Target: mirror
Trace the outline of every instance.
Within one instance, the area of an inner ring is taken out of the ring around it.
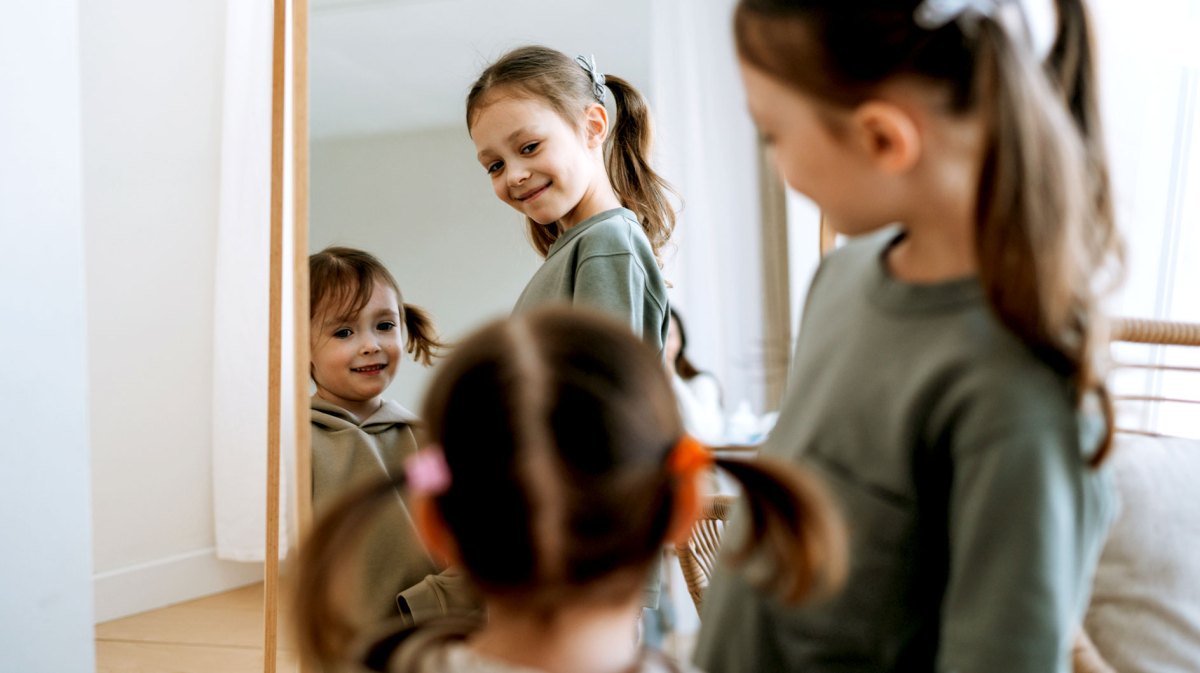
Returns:
[[[626,78],[648,99],[655,122],[654,167],[678,190],[682,203],[675,235],[663,254],[671,302],[686,323],[686,358],[718,383],[710,406],[699,410],[716,423],[692,431],[714,445],[752,443],[763,437],[778,403],[787,367],[798,302],[820,252],[816,210],[801,199],[785,195],[759,145],[743,101],[729,29],[733,0],[624,1],[553,3],[522,0],[500,4],[483,0],[312,0],[309,61],[311,96],[311,210],[309,252],[340,244],[374,253],[396,279],[405,301],[430,311],[444,340],[455,342],[487,319],[507,315],[541,261],[527,240],[523,217],[496,198],[465,125],[465,96],[479,72],[509,49],[528,44],[546,45],[570,55],[594,55],[600,71]],[[417,365],[405,355],[385,396],[416,412],[432,370]],[[689,598],[682,592],[674,644],[681,648],[697,622]]]
[[[638,0],[549,3],[527,0],[500,5],[482,0],[402,1],[314,0],[311,24],[311,252],[336,243],[376,253],[397,279],[406,300],[431,311],[443,335],[453,341],[487,318],[507,314],[540,261],[527,241],[522,217],[495,197],[464,124],[466,91],[483,68],[513,46],[543,44],[570,54],[594,54],[601,70],[630,80],[649,100],[656,124],[655,167],[677,188],[684,204],[673,241],[664,253],[672,303],[686,319],[689,358],[701,369],[715,373],[730,412],[744,404],[756,415],[775,407],[786,359],[795,303],[818,254],[815,212],[797,199],[783,206],[784,195],[763,165],[741,95],[728,28],[733,1],[645,3]],[[387,395],[416,410],[429,371],[405,361]],[[762,234],[763,202],[775,206],[773,231]],[[762,295],[764,287],[775,290],[769,309],[744,297]],[[761,182],[775,190],[760,198]]]

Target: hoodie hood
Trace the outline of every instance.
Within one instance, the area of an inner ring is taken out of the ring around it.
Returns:
[[[371,434],[378,434],[397,425],[410,425],[418,421],[418,417],[400,404],[392,400],[384,400],[380,409],[359,424],[351,413],[338,406],[314,396],[311,400],[311,420],[313,424],[327,431],[334,432],[341,430],[358,429]]]

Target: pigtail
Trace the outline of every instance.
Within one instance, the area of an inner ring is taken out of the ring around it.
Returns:
[[[433,358],[440,355],[440,350],[447,346],[438,339],[433,319],[427,311],[413,304],[403,303],[401,309],[407,335],[406,344],[406,352],[413,356],[415,361],[425,366],[431,366]]]
[[[1102,463],[1110,446],[1115,423],[1101,365],[1106,346],[1106,325],[1098,302],[1096,280],[1110,259],[1118,256],[1107,180],[1094,105],[1089,42],[1086,19],[1077,0],[1057,0],[1065,18],[1045,73],[996,20],[983,19],[979,27],[979,91],[990,97],[988,143],[981,172],[977,212],[976,243],[981,283],[995,314],[1043,360],[1071,380],[1078,406],[1086,395],[1096,394],[1105,408],[1106,435],[1092,457],[1093,466]],[[1054,91],[1055,80],[1061,81],[1060,91]]]
[[[673,233],[677,216],[669,198],[675,193],[670,185],[650,167],[649,160],[652,141],[652,121],[645,98],[627,81],[612,75],[605,75],[606,86],[613,95],[616,109],[615,121],[607,142],[607,171],[615,192],[623,205],[636,213],[661,267],[662,263],[660,252]]]
[[[847,562],[846,533],[841,519],[825,491],[816,480],[795,466],[765,457],[752,460],[716,458],[714,464],[739,481],[750,525],[748,536],[739,548],[732,551],[731,561],[741,565],[763,559],[766,565],[753,568],[752,580],[762,588],[774,592],[788,603],[797,603],[807,598],[827,594],[839,588],[845,577]]]
[[[356,593],[345,588],[356,579],[347,566],[358,555],[354,553],[366,529],[384,505],[395,502],[396,490],[404,485],[403,473],[399,473],[348,493],[333,505],[320,519],[300,551],[292,588],[294,627],[303,660],[327,663],[349,660],[351,649],[363,626],[353,619],[346,597]]]

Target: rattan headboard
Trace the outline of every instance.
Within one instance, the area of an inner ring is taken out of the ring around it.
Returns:
[[[1115,353],[1114,376],[1133,370],[1142,372],[1141,389],[1137,394],[1122,393],[1121,386],[1114,384],[1114,400],[1118,406],[1118,429],[1122,432],[1154,435],[1161,434],[1156,428],[1134,427],[1123,421],[1121,411],[1136,408],[1141,420],[1138,425],[1158,425],[1159,413],[1166,407],[1176,409],[1200,407],[1200,352],[1182,354],[1178,346],[1188,351],[1193,347],[1200,347],[1200,324],[1142,319],[1117,319],[1112,326],[1114,350],[1123,348],[1118,344],[1142,344],[1151,347],[1132,359],[1128,353]],[[1187,420],[1192,430],[1181,434],[1200,437],[1200,421],[1195,422]],[[1183,413],[1176,411],[1172,413],[1176,419],[1185,417]],[[1186,412],[1189,419],[1194,412]]]

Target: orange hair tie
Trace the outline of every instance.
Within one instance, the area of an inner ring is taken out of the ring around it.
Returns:
[[[687,476],[699,470],[710,467],[713,463],[713,456],[704,446],[691,436],[684,434],[672,450],[668,457],[667,466],[670,472],[679,476]]]

